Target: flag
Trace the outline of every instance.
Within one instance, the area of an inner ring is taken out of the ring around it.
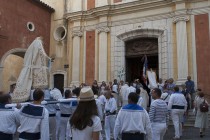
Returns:
[[[143,76],[146,80],[146,73],[148,66],[148,62],[147,57],[148,56],[144,55],[143,60],[144,60],[143,71]]]

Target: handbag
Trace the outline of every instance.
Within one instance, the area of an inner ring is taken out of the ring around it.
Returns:
[[[205,113],[206,112],[210,111],[209,110],[209,105],[206,103],[205,98],[204,100],[200,105],[200,111]]]

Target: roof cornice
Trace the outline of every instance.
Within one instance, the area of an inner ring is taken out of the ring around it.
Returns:
[[[34,2],[42,6],[48,10],[53,13],[54,11],[55,13],[55,9],[51,7],[42,1],[40,0],[30,0],[28,1]]]
[[[174,4],[175,3],[171,1],[173,0],[153,0],[149,1],[137,1],[126,3],[119,4],[115,5],[108,5],[91,9],[87,11],[72,12],[68,12],[64,14],[64,18],[65,18],[72,21],[84,19],[88,20],[89,19],[95,19],[99,17],[108,16],[112,16],[121,14],[122,15],[124,13],[132,13],[136,11],[144,11],[148,9],[151,9],[169,6]]]

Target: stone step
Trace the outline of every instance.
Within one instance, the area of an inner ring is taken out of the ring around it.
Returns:
[[[194,114],[192,109],[190,110],[189,110],[187,119],[185,121],[184,126],[188,126],[193,127],[195,122],[196,116]],[[173,121],[172,123],[171,116],[170,118],[169,125],[173,125]],[[208,115],[209,117],[209,121],[210,119],[210,113]],[[209,122],[209,127],[210,125],[210,120]]]

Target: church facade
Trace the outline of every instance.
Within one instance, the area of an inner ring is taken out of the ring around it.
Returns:
[[[148,67],[153,69],[159,77],[163,79],[174,78],[177,84],[183,84],[189,74],[195,82],[197,87],[202,88],[206,92],[210,91],[208,84],[210,81],[210,72],[208,51],[210,51],[209,32],[209,26],[210,0],[149,0],[76,0],[65,0],[62,4],[54,2],[55,10],[62,9],[60,13],[55,13],[52,28],[53,36],[51,36],[51,57],[55,58],[52,66],[50,79],[52,88],[56,80],[55,76],[61,74],[64,80],[64,87],[66,87],[84,82],[91,84],[93,80],[111,82],[114,78],[128,81],[135,77],[139,77],[142,73],[143,62],[140,59],[147,54],[148,62]],[[59,16],[64,18],[59,20]]]
[[[210,9],[210,0],[118,0],[40,0],[56,9],[51,18],[51,26],[49,55],[52,59],[52,63],[50,68],[49,83],[50,88],[57,87],[61,89],[84,83],[92,84],[93,80],[97,80],[99,83],[103,81],[108,82],[114,79],[130,81],[136,78],[141,78],[143,70],[143,63],[142,58],[147,55],[148,64],[148,68],[156,73],[157,77],[165,80],[169,78],[174,78],[175,82],[180,85],[184,83],[189,74],[195,82],[196,86],[202,89],[210,96],[210,86],[207,85],[210,83],[210,71],[209,62],[210,56],[208,53],[210,50],[209,29]],[[1,61],[3,65],[2,57]]]

